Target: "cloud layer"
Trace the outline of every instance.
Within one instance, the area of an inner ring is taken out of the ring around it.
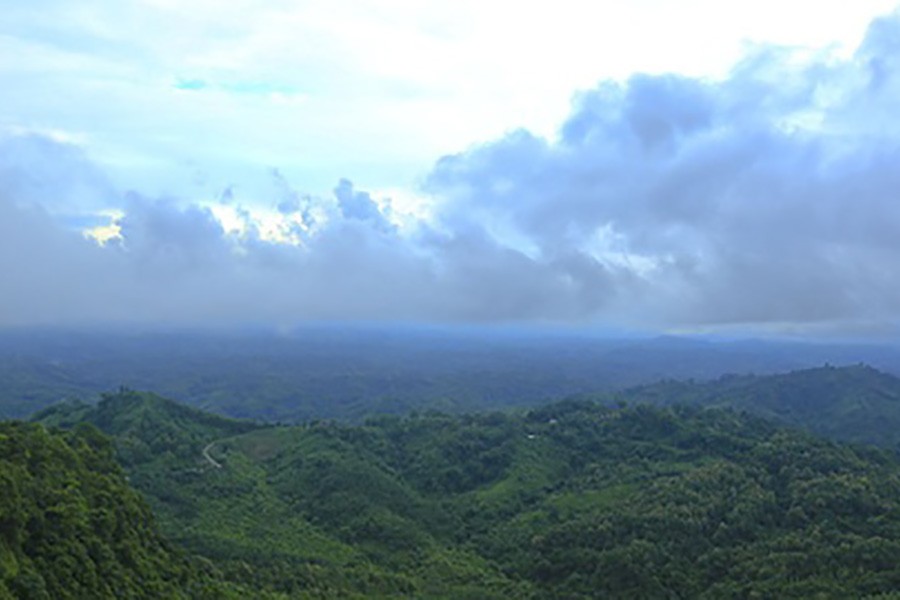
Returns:
[[[239,188],[221,195],[241,227],[226,226],[211,202],[153,198],[116,189],[76,146],[35,135],[10,136],[0,142],[0,322],[4,324],[127,321],[195,323],[236,321],[290,323],[308,319],[560,322],[615,324],[641,328],[714,327],[892,327],[900,314],[900,123],[895,116],[900,96],[900,16],[875,20],[859,50],[849,59],[776,47],[756,47],[721,81],[670,75],[637,75],[622,83],[606,82],[578,95],[557,139],[549,140],[521,130],[438,161],[424,181],[431,214],[414,222],[397,220],[390,203],[341,180],[329,198],[310,198],[275,171],[271,212],[278,220],[278,236],[267,232],[263,218],[242,208]],[[102,247],[73,230],[74,216],[102,208],[119,210],[121,238]]]

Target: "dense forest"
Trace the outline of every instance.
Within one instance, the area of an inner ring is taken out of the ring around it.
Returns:
[[[187,556],[186,572],[206,564],[206,584],[290,597],[578,598],[601,597],[668,598],[776,597],[781,598],[886,598],[900,586],[900,462],[891,450],[838,444],[735,410],[684,404],[659,407],[622,402],[613,407],[590,401],[571,400],[520,411],[452,415],[430,411],[401,416],[377,415],[358,425],[319,421],[291,427],[225,419],[149,394],[123,390],[92,405],[65,402],[35,416],[60,440],[93,426],[109,435],[131,483],[153,508],[162,535]]]
[[[250,590],[244,586],[226,583],[211,562],[187,557],[159,533],[154,516],[143,498],[129,486],[116,457],[111,440],[92,426],[82,423],[69,432],[49,431],[40,424],[0,422],[0,599],[17,598],[43,600],[102,598],[238,598]]]
[[[662,380],[710,380],[729,373],[767,374],[831,364],[853,364],[862,361],[899,376],[900,350],[894,346],[805,344],[784,342],[711,340],[671,337],[613,339],[567,330],[518,329],[353,328],[322,325],[299,328],[277,334],[269,331],[203,332],[88,332],[25,329],[0,331],[0,418],[22,418],[66,398],[92,401],[100,393],[125,385],[133,389],[146,389],[208,411],[233,417],[292,422],[329,418],[358,423],[372,414],[405,414],[411,410],[437,410],[455,413],[537,406],[570,395],[617,391]]]
[[[768,376],[729,375],[710,381],[663,381],[613,394],[586,396],[610,404],[621,402],[669,406],[681,404],[725,408],[749,412],[783,424],[801,428],[834,440],[875,445],[900,450],[900,379],[864,365],[842,367],[827,366]]]

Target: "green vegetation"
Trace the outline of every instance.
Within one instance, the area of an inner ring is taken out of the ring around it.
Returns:
[[[604,399],[609,402],[623,401],[666,406],[685,404],[732,409],[752,413],[780,423],[805,429],[818,435],[841,441],[875,445],[900,450],[900,379],[863,365],[836,368],[829,366],[769,376],[726,376],[710,382],[688,382],[666,381],[630,390]]]
[[[189,560],[158,533],[152,513],[140,496],[127,485],[109,439],[92,426],[81,424],[70,432],[48,431],[43,425],[8,422],[0,423],[0,599],[23,598],[41,600],[104,598],[240,598],[247,589],[223,582],[221,576],[209,562]]]
[[[729,411],[687,407],[611,409],[592,402],[569,401],[517,414],[491,413],[455,416],[431,412],[406,417],[380,416],[355,426],[323,422],[294,427],[264,427],[188,411],[152,395],[126,391],[106,397],[97,407],[63,405],[39,416],[49,423],[93,422],[112,435],[132,482],[150,501],[166,537],[212,568],[230,585],[294,597],[568,598],[883,597],[900,587],[900,462],[887,451],[844,446],[780,428],[762,419]],[[168,449],[154,446],[163,434]]]
[[[122,386],[153,391],[195,407],[231,417],[297,423],[321,418],[359,423],[373,414],[406,414],[413,410],[458,413],[533,407],[571,395],[615,391],[668,378],[708,380],[726,373],[770,373],[825,364],[853,364],[862,361],[899,375],[900,346],[794,344],[782,342],[713,342],[687,338],[607,339],[569,330],[524,329],[380,327],[323,325],[305,327],[279,334],[250,330],[226,332],[97,332],[36,329],[0,330],[0,418],[23,418],[67,398],[92,401],[102,392]]]

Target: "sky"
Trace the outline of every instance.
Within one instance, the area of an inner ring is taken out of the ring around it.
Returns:
[[[900,16],[893,2],[642,0],[628,3],[359,0],[180,2],[174,0],[86,1],[36,0],[3,8],[0,23],[0,326],[125,324],[208,325],[254,323],[284,326],[315,320],[491,324],[540,324],[673,332],[745,332],[764,335],[894,337],[900,320],[900,119]]]

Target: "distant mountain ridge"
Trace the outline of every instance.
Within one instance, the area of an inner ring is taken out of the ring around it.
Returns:
[[[900,450],[900,378],[861,364],[841,367],[827,366],[772,375],[727,375],[711,381],[664,381],[623,391],[606,400],[667,406],[685,404],[732,409],[747,412],[839,441],[872,444]]]
[[[519,333],[472,329],[463,332],[408,328],[308,327],[281,336],[270,333],[114,333],[43,330],[0,331],[0,417],[22,418],[66,398],[90,401],[100,393],[122,385],[180,399],[191,406],[238,418],[293,422],[327,418],[357,423],[374,414],[404,414],[412,410],[437,410],[456,413],[537,406],[555,398],[619,390],[664,379],[712,379],[726,373],[773,373],[830,364],[864,363],[900,375],[900,347],[881,345],[830,345],[767,341],[715,340],[685,337],[607,339],[565,330],[533,330]]]

